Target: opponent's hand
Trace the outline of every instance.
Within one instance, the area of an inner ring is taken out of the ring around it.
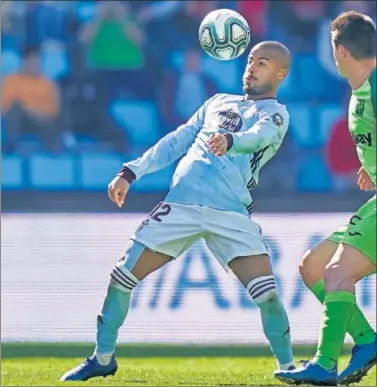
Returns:
[[[217,156],[221,156],[225,154],[227,150],[228,145],[228,141],[225,135],[218,133],[216,133],[211,135],[208,141],[209,149],[211,153]]]
[[[114,202],[119,208],[123,206],[126,195],[129,189],[130,184],[129,184],[127,180],[122,177],[118,176],[116,176],[110,183],[108,186],[108,195],[112,202]]]
[[[369,176],[366,171],[363,167],[361,167],[358,172],[359,177],[358,180],[358,185],[361,190],[366,191],[374,191],[375,189],[374,183],[373,182]]]

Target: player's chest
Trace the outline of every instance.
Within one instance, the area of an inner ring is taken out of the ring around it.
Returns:
[[[242,106],[242,104],[236,103],[217,103],[209,108],[205,119],[205,123],[208,128],[212,130],[229,132],[234,133],[247,130],[257,121],[257,109],[254,107]]]
[[[361,146],[370,147],[375,145],[376,139],[376,121],[374,117],[373,107],[370,100],[368,99],[357,98],[356,96],[352,96],[350,101],[349,108],[348,121],[349,125],[349,129],[356,145]]]
[[[364,99],[352,96],[350,100],[348,115],[348,119],[349,127],[351,132],[368,131],[376,126],[376,121],[374,113],[372,104],[370,99]]]

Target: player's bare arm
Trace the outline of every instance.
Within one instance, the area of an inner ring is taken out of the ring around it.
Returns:
[[[111,201],[114,202],[120,209],[123,205],[130,185],[128,182],[125,178],[118,175],[109,183],[108,188],[108,195]]]
[[[358,182],[359,183],[357,183],[360,189],[364,191],[372,191],[376,190],[376,188],[372,180],[368,174],[364,167],[361,167],[358,172],[358,177],[359,175]]]

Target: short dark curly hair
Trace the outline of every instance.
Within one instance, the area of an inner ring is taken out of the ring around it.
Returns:
[[[336,47],[343,46],[349,51],[353,58],[358,60],[363,59],[374,58],[376,55],[376,27],[370,17],[364,14],[353,11],[348,11],[341,14],[335,19],[331,23],[330,29],[333,33],[333,40]]]

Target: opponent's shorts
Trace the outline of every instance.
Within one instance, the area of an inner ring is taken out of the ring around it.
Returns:
[[[327,239],[337,243],[344,243],[353,246],[359,250],[376,264],[376,223],[377,219],[376,212],[376,196],[374,196],[357,211],[351,218],[348,224],[332,234]]]
[[[262,237],[261,227],[247,216],[238,213],[227,211],[222,211],[202,206],[161,202],[142,223],[131,238],[152,250],[176,258],[201,238],[205,240],[207,247],[227,271],[229,262],[236,257],[268,254],[268,249]]]

